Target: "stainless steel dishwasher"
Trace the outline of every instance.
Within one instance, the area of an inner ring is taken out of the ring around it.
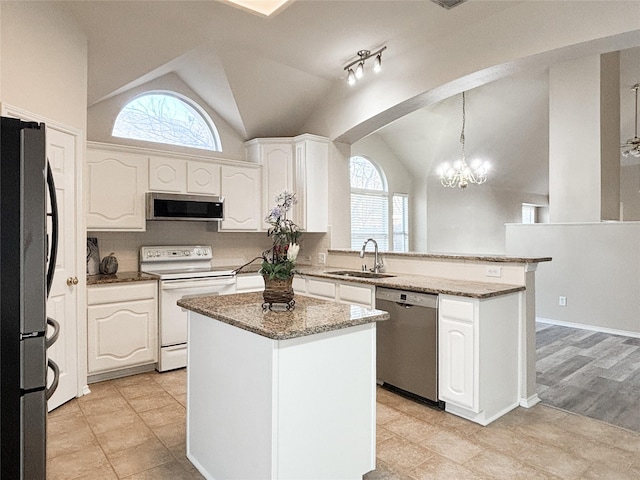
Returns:
[[[438,367],[437,306],[438,296],[434,295],[383,288],[376,288],[376,308],[390,313],[390,320],[377,323],[377,378],[379,382],[413,395],[437,403],[443,409],[444,403],[438,401]]]

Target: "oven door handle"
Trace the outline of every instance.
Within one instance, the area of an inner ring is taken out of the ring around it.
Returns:
[[[180,281],[182,280],[174,281],[161,281],[161,290],[173,290],[193,288],[197,288],[199,289],[204,288],[233,285],[235,282],[235,277],[231,276],[226,276],[224,277],[218,277],[214,280],[196,280]]]

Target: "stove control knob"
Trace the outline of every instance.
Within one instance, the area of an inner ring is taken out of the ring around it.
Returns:
[[[184,250],[184,252],[183,252],[185,256],[190,256],[191,252],[188,250]]]

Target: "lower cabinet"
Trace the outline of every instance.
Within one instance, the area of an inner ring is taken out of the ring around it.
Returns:
[[[447,411],[481,424],[486,425],[519,405],[518,349],[518,316],[521,293],[481,299],[443,295],[439,296],[438,351],[439,365],[439,399],[445,402]]]
[[[259,292],[264,290],[264,281],[261,274],[255,273],[251,273],[247,274],[238,274],[236,277],[236,289],[235,293]]]
[[[158,354],[157,281],[89,286],[87,292],[88,374],[92,374],[108,372],[157,362]]]
[[[295,275],[293,283],[293,287],[296,294],[302,294],[317,298],[328,299],[347,304],[355,304],[371,308],[374,306],[375,292],[375,287],[361,284],[357,284],[346,282],[339,282],[331,280],[323,280],[299,275]]]

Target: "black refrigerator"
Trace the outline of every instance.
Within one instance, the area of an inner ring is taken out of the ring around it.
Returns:
[[[46,316],[46,302],[53,277],[57,247],[57,209],[52,175],[46,157],[45,124],[2,117],[0,127],[1,144],[0,149],[0,448],[0,479],[46,479],[46,427],[47,401],[57,386],[58,369],[54,362],[47,359],[47,348],[57,339],[59,328],[57,322]],[[54,378],[47,390],[47,374],[50,368]]]

